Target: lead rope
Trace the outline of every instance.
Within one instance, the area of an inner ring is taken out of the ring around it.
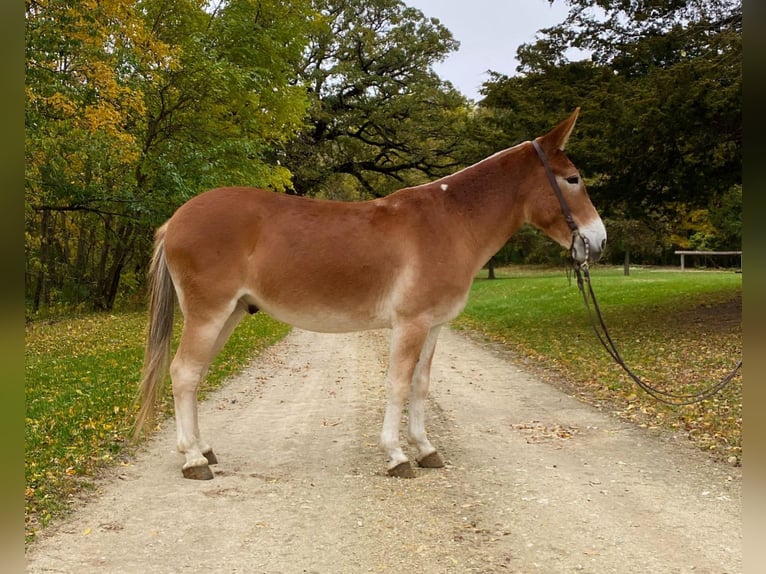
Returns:
[[[743,365],[741,359],[731,371],[721,380],[700,392],[691,394],[676,394],[658,389],[645,382],[629,368],[621,356],[609,332],[604,320],[590,280],[589,268],[586,260],[583,264],[574,266],[578,287],[583,296],[583,300],[595,333],[602,345],[616,362],[630,377],[634,382],[648,394],[657,400],[666,404],[677,406],[689,405],[700,402],[716,394],[728,385]],[[587,284],[587,292],[584,285]]]
[[[671,405],[680,406],[692,404],[700,402],[719,392],[730,383],[742,366],[742,360],[721,380],[708,388],[698,393],[688,394],[674,394],[654,387],[645,382],[630,369],[622,358],[611,336],[604,320],[590,280],[589,266],[588,262],[590,253],[588,240],[580,231],[573,218],[550,166],[547,156],[537,141],[533,139],[532,144],[538,155],[544,167],[546,174],[559,201],[564,215],[572,233],[572,243],[570,247],[570,255],[573,261],[573,266],[577,279],[578,288],[582,294],[585,306],[595,333],[600,342],[614,360],[630,377],[634,382],[648,394],[660,402]],[[575,261],[575,243],[577,236],[582,240],[584,247],[584,260],[580,265]],[[571,277],[568,270],[567,275]]]

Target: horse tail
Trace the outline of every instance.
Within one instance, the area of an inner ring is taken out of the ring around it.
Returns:
[[[175,290],[167,265],[164,248],[166,225],[162,225],[157,231],[155,237],[154,251],[149,273],[150,278],[149,301],[149,327],[138,399],[140,405],[133,428],[133,438],[136,439],[147,424],[153,421],[156,415],[156,408],[169,368],[174,320]]]

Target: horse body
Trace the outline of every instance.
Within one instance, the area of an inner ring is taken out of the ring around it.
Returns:
[[[462,312],[475,274],[524,222],[532,223],[578,255],[586,251],[572,236],[530,142],[525,142],[440,180],[369,201],[349,203],[295,197],[249,188],[223,188],[207,192],[186,202],[157,233],[152,272],[152,334],[147,346],[138,429],[148,420],[169,350],[168,299],[175,290],[185,325],[170,370],[174,393],[179,449],[186,457],[183,474],[191,478],[213,478],[208,465],[216,460],[209,445],[200,440],[195,392],[209,365],[244,314],[261,310],[290,325],[321,332],[339,332],[381,328],[392,328],[390,363],[386,379],[387,404],[380,444],[389,457],[389,474],[412,476],[411,466],[399,443],[399,424],[404,404],[409,399],[409,440],[417,447],[420,466],[441,466],[443,461],[425,435],[424,417],[431,362],[440,327]],[[568,184],[574,215],[587,236],[591,257],[597,257],[607,234],[563,148],[576,120],[577,112],[539,140],[557,172]]]
[[[259,309],[286,323],[305,329],[323,332],[340,332],[392,326],[395,317],[418,311],[418,301],[406,296],[421,275],[437,274],[447,277],[446,281],[418,297],[432,301],[439,296],[446,300],[469,284],[473,268],[461,272],[450,266],[450,253],[465,250],[458,237],[451,237],[429,227],[429,214],[411,209],[411,203],[393,197],[358,203],[334,203],[245,188],[222,188],[200,195],[183,206],[168,223],[164,237],[164,248],[175,284],[186,294],[185,283],[206,284],[208,288],[195,293],[197,306],[203,296],[205,308],[238,306]],[[431,307],[430,312],[443,316],[447,311]],[[181,307],[186,316],[185,303],[182,299]]]

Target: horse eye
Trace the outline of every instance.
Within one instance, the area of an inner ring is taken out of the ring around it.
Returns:
[[[575,175],[574,176],[570,176],[566,178],[567,183],[572,184],[577,184],[579,181],[579,177]]]

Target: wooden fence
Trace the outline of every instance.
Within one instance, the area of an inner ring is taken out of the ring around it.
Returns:
[[[730,256],[739,255],[740,259],[740,271],[742,267],[742,251],[690,251],[676,250],[675,254],[680,256],[680,266],[682,271],[685,270],[685,255],[698,256]]]

